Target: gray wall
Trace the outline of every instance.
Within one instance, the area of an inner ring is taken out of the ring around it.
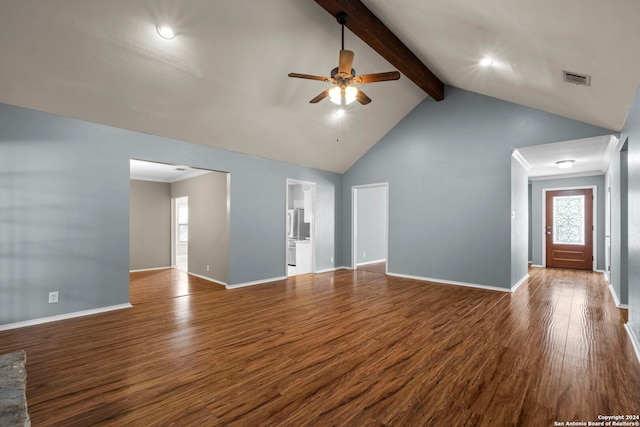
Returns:
[[[609,281],[621,304],[624,304],[622,297],[621,286],[621,244],[622,240],[621,227],[621,204],[620,153],[619,146],[611,159],[607,173],[610,178],[611,195],[610,220],[610,232],[611,252]],[[620,145],[624,142],[625,141],[620,141]]]
[[[542,253],[543,247],[543,240],[542,236],[544,221],[542,209],[543,202],[542,197],[543,189],[570,187],[597,186],[597,247],[597,269],[605,271],[605,198],[606,192],[604,175],[596,176],[542,180],[532,181],[532,260],[534,265],[543,265]]]
[[[628,249],[629,234],[628,219],[628,152],[625,145],[624,149],[620,153],[620,242],[620,292],[619,297],[621,304],[628,304],[628,259],[629,254]]]
[[[346,172],[344,177],[342,234],[343,260],[347,266],[351,264],[351,207],[350,192],[352,186],[380,182],[389,182],[389,245],[388,266],[389,272],[439,279],[511,288],[511,153],[514,148],[610,134],[611,131],[496,99],[447,86],[445,99],[437,103],[429,98],[420,104]]]
[[[511,163],[511,283],[511,287],[516,284],[528,274],[529,222],[529,192],[528,179],[526,171],[516,160],[512,158]]]
[[[230,200],[229,283],[236,284],[285,276],[285,231],[284,210],[287,178],[317,182],[317,269],[332,268],[331,257],[342,263],[341,247],[335,243],[341,235],[342,175],[241,154],[0,104],[0,292],[0,324],[9,323],[125,303],[129,301],[129,162],[131,158],[231,172]],[[48,291],[60,291],[60,303],[47,304]]]
[[[225,283],[229,281],[229,235],[228,186],[229,174],[220,172],[210,172],[210,173],[192,178],[179,181],[171,184],[171,198],[188,197],[189,214],[188,265],[189,272]]]
[[[136,180],[130,180],[130,241],[129,266],[130,270],[135,270],[167,267],[171,266],[170,236],[171,216],[170,184],[166,183]]]
[[[627,156],[628,166],[628,289],[629,323],[636,337],[640,339],[640,94],[636,93],[621,134],[621,141],[628,140],[628,152]]]
[[[357,248],[357,264],[386,259],[386,238],[387,214],[386,187],[366,187],[357,190]]]

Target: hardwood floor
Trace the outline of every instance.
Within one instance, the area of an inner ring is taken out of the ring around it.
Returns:
[[[385,274],[386,270],[386,262],[385,261],[371,264],[362,265],[357,267],[357,270],[362,271],[366,271],[370,272],[375,273]]]
[[[33,426],[166,426],[257,425],[442,426],[553,426],[555,421],[598,421],[598,415],[636,414],[640,413],[640,367],[601,274],[557,269],[531,269],[532,277],[513,294],[394,278],[367,271],[349,271],[292,277],[285,281],[232,290],[171,270],[131,274],[131,309],[0,332],[0,354],[24,348],[27,352],[28,402]]]

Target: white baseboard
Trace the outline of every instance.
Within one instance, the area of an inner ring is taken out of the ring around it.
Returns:
[[[226,289],[232,289],[251,286],[268,283],[284,280],[285,280],[289,277],[286,276],[279,276],[281,277],[277,277],[266,279],[248,282],[236,284],[225,284]]]
[[[187,272],[187,274],[195,277],[221,285],[225,286],[226,288],[227,284],[226,283],[213,279],[209,277],[204,276],[197,274],[189,272]]]
[[[515,292],[515,290],[527,280],[530,276],[531,275],[527,274],[519,280],[516,284],[511,287],[511,292]]]
[[[351,267],[344,266],[340,266],[338,267],[320,270],[316,271],[315,274],[325,273],[330,272],[338,271],[339,270],[353,270],[353,268]]]
[[[529,266],[536,268],[544,268],[544,266],[542,265],[532,264]]]
[[[319,274],[324,273],[333,272],[338,270],[342,268],[340,267],[336,267],[334,268],[330,268],[316,271],[315,274]]]
[[[357,267],[359,266],[363,266],[373,264],[384,262],[386,262],[386,259],[378,259],[380,260],[369,261],[361,263],[357,263]]]
[[[174,267],[167,266],[165,267],[161,267],[142,269],[131,270],[128,272],[132,273],[150,271],[161,270],[173,268]]]
[[[81,311],[46,317],[19,322],[2,325],[0,325],[0,331],[26,327],[31,326],[63,320],[97,314],[117,310],[133,307],[129,302],[125,304],[122,304]]]
[[[628,323],[624,323],[626,324],[624,326],[628,334],[633,347],[637,358],[639,363],[640,363],[640,343]]]
[[[628,305],[626,304],[621,304],[619,298],[616,293],[615,290],[611,284],[609,284],[608,287],[613,298],[617,308],[628,309]]]
[[[512,290],[508,288],[503,288],[485,285],[479,284],[470,283],[453,281],[438,279],[409,275],[390,272],[386,272],[387,275],[392,276],[411,279],[452,285],[468,287],[477,288],[488,290],[504,292],[512,292]]]

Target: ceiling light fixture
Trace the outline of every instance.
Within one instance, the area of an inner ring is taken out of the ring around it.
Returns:
[[[566,169],[571,168],[573,164],[576,161],[572,160],[562,160],[562,161],[555,162],[557,166],[562,169]]]
[[[480,65],[485,66],[489,66],[494,64],[494,60],[492,58],[486,57],[480,61]]]
[[[158,33],[162,38],[167,39],[173,39],[176,35],[174,31],[170,26],[164,25],[159,25],[156,27]]]
[[[348,105],[355,101],[358,93],[358,88],[354,86],[344,86],[346,87],[334,86],[329,92],[330,99],[334,104],[341,105]],[[342,103],[344,99],[344,104]]]
[[[345,110],[342,108],[340,108],[335,111],[336,118],[337,117],[339,118],[345,115]]]

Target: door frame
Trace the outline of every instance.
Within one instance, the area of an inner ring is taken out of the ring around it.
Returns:
[[[311,274],[316,274],[316,242],[317,236],[316,229],[317,225],[316,214],[317,210],[316,201],[316,182],[306,181],[290,178],[286,178],[285,183],[285,194],[284,219],[284,251],[285,256],[284,261],[284,276],[289,277],[287,267],[288,244],[287,227],[287,217],[289,202],[289,196],[288,191],[289,185],[294,185],[299,184],[311,186],[312,208],[312,221],[310,229],[311,251],[312,262],[311,265]]]
[[[351,259],[352,257],[351,267],[353,270],[357,270],[357,189],[374,188],[379,187],[384,188],[385,192],[386,210],[385,239],[385,274],[388,274],[389,270],[389,213],[390,209],[389,198],[389,182],[379,182],[379,183],[356,185],[352,186],[352,198],[351,203],[352,207],[351,230],[352,230],[351,237]]]
[[[597,271],[597,262],[598,258],[597,245],[597,234],[598,230],[597,211],[598,204],[597,191],[597,185],[588,185],[584,186],[562,187],[542,188],[542,222],[541,227],[542,245],[542,266],[546,268],[546,236],[545,232],[546,218],[546,193],[550,191],[577,190],[586,189],[591,189],[593,196],[593,214],[592,218],[593,222],[592,249],[593,260],[592,267],[592,271]]]

